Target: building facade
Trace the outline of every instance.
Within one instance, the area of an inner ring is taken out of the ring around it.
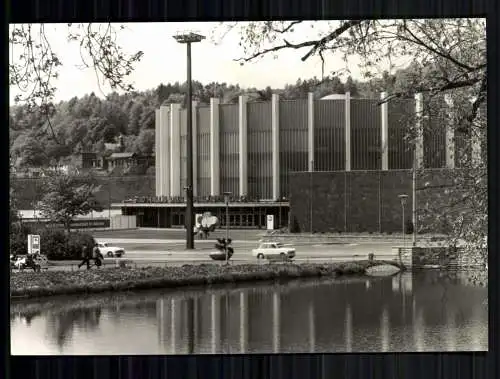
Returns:
[[[247,96],[240,96],[237,104],[220,104],[218,99],[211,99],[210,106],[193,106],[193,186],[195,214],[210,211],[218,216],[222,227],[226,224],[223,193],[231,193],[228,224],[232,227],[267,227],[268,216],[274,217],[274,228],[289,226],[296,220],[301,229],[315,231],[314,222],[304,216],[315,209],[328,209],[316,201],[312,208],[306,198],[311,197],[310,186],[305,184],[303,174],[329,172],[351,173],[364,183],[364,177],[372,173],[395,173],[413,168],[454,170],[462,165],[457,153],[461,148],[472,152],[471,158],[480,160],[481,148],[477,144],[473,146],[457,133],[452,122],[451,105],[442,98],[426,101],[420,93],[412,99],[394,99],[385,103],[375,99],[351,98],[350,93],[330,99],[315,100],[311,92],[307,99],[282,100],[274,93],[270,102],[250,102]],[[138,226],[183,227],[185,214],[184,191],[187,181],[186,173],[187,153],[187,111],[178,104],[171,104],[156,110],[155,183],[156,197],[131,204],[117,204],[126,215],[138,215]],[[361,223],[354,227],[350,207],[360,205],[350,201],[344,204],[343,216],[332,225],[322,226],[320,230],[357,230],[382,231],[387,229],[379,206],[369,227]],[[409,130],[417,131],[412,139],[407,138]],[[330,202],[335,194],[330,193],[323,201]],[[297,204],[297,210],[290,210],[293,204]],[[296,200],[289,202],[291,196]]]
[[[413,99],[399,99],[380,104],[380,100],[352,98],[347,92],[342,99],[326,100],[314,100],[310,93],[308,99],[292,100],[281,100],[275,93],[270,102],[248,102],[246,96],[239,96],[239,104],[219,104],[219,99],[212,99],[209,107],[193,107],[193,160],[194,183],[193,188],[195,197],[218,196],[225,192],[260,200],[276,200],[290,195],[289,179],[291,172],[316,171],[395,170],[409,169],[414,165],[419,168],[455,168],[459,163],[455,157],[455,149],[464,145],[447,116],[446,102],[433,107],[424,107],[423,95],[418,95]],[[186,112],[178,103],[160,107],[156,114],[156,196],[183,197],[186,184],[186,151],[187,117]],[[405,138],[410,127],[421,124],[421,132],[413,142]]]

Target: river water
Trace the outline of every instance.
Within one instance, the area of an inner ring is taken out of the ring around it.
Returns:
[[[488,349],[488,324],[487,287],[475,273],[443,273],[431,271],[418,273],[406,273],[388,278],[360,278],[305,280],[282,283],[266,283],[167,291],[142,292],[84,297],[53,298],[34,301],[14,301],[11,305],[11,352],[15,355],[73,355],[254,353],[325,352],[359,352],[484,351]]]

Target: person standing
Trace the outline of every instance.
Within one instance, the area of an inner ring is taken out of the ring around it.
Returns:
[[[91,254],[90,250],[86,244],[84,244],[82,248],[82,261],[78,266],[78,268],[86,264],[87,266],[87,270],[91,269],[90,268],[90,260],[92,255]]]

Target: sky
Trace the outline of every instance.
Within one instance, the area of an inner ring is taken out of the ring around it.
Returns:
[[[192,79],[206,84],[213,82],[225,82],[229,84],[238,84],[244,88],[252,87],[263,88],[267,87],[280,88],[289,83],[295,83],[298,78],[306,79],[314,77],[321,78],[321,61],[316,56],[302,63],[301,58],[307,50],[289,50],[280,52],[276,57],[269,56],[254,63],[248,63],[242,66],[234,60],[244,55],[243,50],[238,46],[239,34],[235,32],[227,33],[220,44],[215,43],[226,29],[220,22],[212,23],[136,23],[126,24],[124,30],[119,31],[117,42],[126,52],[131,53],[141,50],[145,54],[129,78],[136,90],[145,90],[154,88],[161,83],[185,82],[186,78],[186,47],[176,42],[173,37],[177,32],[194,31],[207,36],[206,40],[193,45],[192,54]],[[46,24],[45,28],[53,50],[64,64],[60,67],[58,80],[53,83],[57,86],[56,101],[67,100],[75,96],[79,97],[92,92],[101,97],[110,92],[110,88],[100,82],[92,69],[82,69],[79,45],[67,41],[67,24]],[[294,30],[292,42],[298,42],[308,38],[317,38],[318,32],[328,30],[333,21],[315,21],[299,26]],[[331,72],[345,69],[346,65],[342,58],[329,53],[325,66],[325,75]],[[358,61],[353,58],[349,64],[351,75],[354,79],[362,77],[357,65]],[[10,105],[19,89],[10,87]],[[10,51],[11,59],[20,53],[15,51]]]

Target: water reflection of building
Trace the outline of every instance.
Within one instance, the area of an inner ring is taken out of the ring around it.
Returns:
[[[296,287],[280,286],[213,291],[209,294],[191,298],[162,299],[158,301],[158,313],[160,329],[160,340],[167,353],[181,354],[190,353],[311,352],[327,351],[346,352],[369,351],[421,351],[441,348],[451,350],[464,343],[455,332],[462,327],[458,320],[473,317],[466,302],[458,306],[441,306],[442,295],[431,282],[423,281],[421,277],[405,274],[392,278],[372,280],[368,289],[364,280],[341,283],[302,285]],[[463,296],[451,287],[448,300],[459,304]],[[454,331],[444,332],[446,327],[451,327]]]
[[[347,304],[345,308],[345,338],[346,352],[352,352],[352,337],[353,333],[352,324],[352,313],[349,304]]]

